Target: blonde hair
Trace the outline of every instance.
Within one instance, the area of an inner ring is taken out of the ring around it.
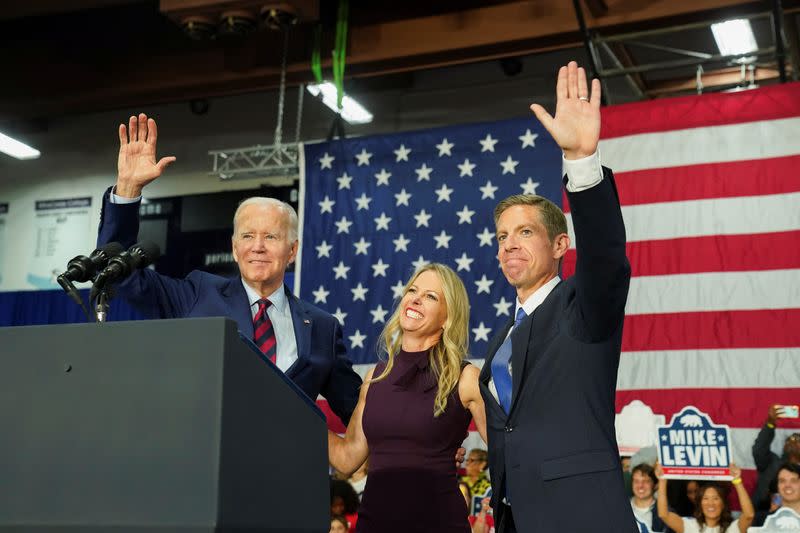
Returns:
[[[421,273],[432,270],[439,276],[442,286],[447,315],[439,341],[429,351],[429,363],[437,382],[438,389],[435,397],[433,411],[436,418],[445,411],[449,395],[456,389],[461,374],[462,362],[467,355],[468,343],[469,303],[467,293],[463,283],[457,274],[448,266],[438,263],[430,263],[421,267],[414,273],[406,284],[402,294],[406,294],[410,287]],[[400,351],[402,344],[402,333],[400,327],[400,316],[403,309],[398,305],[381,333],[378,342],[387,355],[386,365],[382,373],[369,382],[372,383],[385,379],[391,372],[396,354]]]

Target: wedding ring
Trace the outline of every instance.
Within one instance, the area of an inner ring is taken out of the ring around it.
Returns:
[[[589,101],[589,98],[586,96],[579,96],[579,100],[584,101]]]

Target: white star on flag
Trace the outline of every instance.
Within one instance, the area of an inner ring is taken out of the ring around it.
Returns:
[[[330,257],[330,252],[333,246],[328,244],[325,240],[319,245],[315,246],[317,253],[317,258],[326,257]]]
[[[402,251],[408,252],[407,247],[411,240],[406,238],[402,233],[398,238],[392,240],[395,246],[395,252]]]
[[[483,247],[483,245],[492,246],[495,235],[489,231],[488,227],[484,227],[484,231],[476,235],[480,241],[479,247]]]
[[[491,181],[487,181],[485,185],[478,188],[482,193],[481,199],[485,199],[489,198],[491,199],[495,199],[494,193],[498,190],[498,187],[492,185]]]
[[[344,233],[349,233],[349,228],[353,223],[344,216],[339,220],[335,222],[337,229],[337,234]]]
[[[391,287],[393,294],[393,299],[398,299],[402,297],[405,288],[405,284],[400,280],[398,280],[396,284]]]
[[[494,281],[487,278],[485,274],[483,274],[480,280],[474,282],[477,287],[477,294],[484,292],[490,295],[490,288]]]
[[[385,212],[382,212],[379,218],[374,218],[376,225],[376,231],[383,230],[388,230],[388,226],[392,218],[386,216]]]
[[[488,133],[485,139],[479,141],[481,145],[481,152],[487,152],[485,151],[495,152],[494,147],[496,143],[497,145],[498,140],[492,138]]]
[[[426,212],[424,208],[417,214],[413,216],[416,220],[416,227],[422,227],[420,226],[430,227],[428,222],[432,216]]]
[[[360,197],[356,198],[357,210],[368,210],[370,202],[372,201],[372,197],[367,197],[365,193],[362,193]]]
[[[404,161],[408,161],[408,156],[412,150],[406,148],[402,143],[399,148],[393,151],[396,156],[396,162]]]
[[[436,242],[436,249],[441,248],[449,248],[449,242],[452,238],[452,236],[447,235],[443,229],[438,236],[433,237]]]
[[[472,218],[475,214],[475,211],[470,210],[465,204],[461,211],[456,212],[459,218],[459,225],[464,223],[468,224],[472,224]]]
[[[332,169],[332,163],[336,158],[327,153],[329,152],[325,152],[323,156],[319,160],[320,165],[320,169]]]
[[[512,159],[510,155],[509,155],[506,160],[500,163],[503,169],[502,176],[508,173],[515,174],[515,168],[519,162]]]
[[[413,196],[407,192],[403,187],[400,192],[395,194],[394,195],[396,199],[396,206],[404,205],[409,206],[408,200]]]
[[[429,263],[429,261],[425,259],[422,255],[420,255],[417,260],[416,260],[412,262],[413,270],[416,271],[423,266]]]
[[[361,333],[357,328],[353,335],[348,336],[351,343],[351,349],[358,347],[364,349],[364,341],[367,337]]]
[[[333,271],[334,275],[333,279],[347,279],[347,271],[350,270],[350,267],[345,265],[343,261],[339,261],[339,264],[333,267]]]
[[[389,179],[392,174],[385,169],[381,169],[381,171],[373,176],[377,179],[377,186],[384,185],[389,186]]]
[[[367,255],[367,250],[372,243],[366,241],[362,235],[359,241],[352,244],[355,248],[355,255]]]
[[[382,305],[378,305],[378,307],[374,309],[370,310],[373,318],[372,323],[380,323],[385,322],[385,316],[389,311],[383,309]]]
[[[455,259],[457,266],[457,271],[465,270],[470,272],[470,266],[474,259],[467,256],[465,251],[460,257]]]
[[[330,293],[330,291],[327,291],[322,284],[318,289],[312,292],[314,299],[314,303],[327,303],[327,297]]]
[[[373,277],[381,276],[382,277],[386,277],[386,271],[390,265],[389,263],[384,263],[380,257],[377,263],[370,265],[373,270]]]
[[[340,177],[336,178],[338,185],[338,190],[351,189],[350,185],[352,181],[353,177],[349,176],[345,171]]]
[[[474,342],[477,342],[481,340],[489,342],[488,335],[491,331],[491,329],[486,327],[482,320],[477,328],[472,328],[472,332],[474,333]]]
[[[521,148],[526,148],[527,146],[536,147],[534,142],[538,135],[539,134],[534,134],[527,128],[524,135],[518,137],[522,142]]]
[[[333,267],[333,271],[335,275],[334,279],[347,279],[347,273],[351,268],[347,266],[341,260],[337,266]]]
[[[529,177],[526,182],[522,183],[520,186],[525,194],[535,195],[537,187],[541,184],[538,182],[533,182],[531,178]]]
[[[320,207],[320,214],[323,214],[327,212],[333,214],[333,209],[332,209],[336,202],[332,200],[326,194],[322,201],[319,201],[318,204]]]
[[[366,302],[366,295],[369,289],[363,286],[361,282],[355,287],[350,289],[353,294],[353,302],[360,300]]]
[[[472,163],[470,163],[469,159],[465,159],[463,163],[457,165],[460,171],[459,177],[469,176],[473,176],[472,170],[477,166]]]
[[[355,156],[357,160],[357,166],[370,165],[370,159],[373,154],[366,151],[363,147],[361,152]]]
[[[437,156],[442,157],[443,155],[452,156],[451,150],[454,146],[454,144],[448,142],[447,138],[444,138],[440,144],[435,145],[439,152]]]
[[[514,303],[507,300],[503,297],[501,297],[500,301],[496,303],[492,304],[496,310],[496,316],[505,315],[510,317],[510,309],[513,304]]]
[[[442,184],[441,188],[434,191],[437,196],[437,203],[444,201],[450,202],[450,196],[454,190],[451,188],[447,188],[446,184]]]
[[[428,167],[424,162],[421,167],[414,170],[417,175],[417,181],[419,182],[424,180],[426,181],[430,181],[430,175],[433,170],[433,168]]]
[[[336,311],[331,314],[335,317],[336,317],[339,322],[343,327],[345,323],[345,318],[347,317],[348,313],[342,311],[340,307],[337,307]]]

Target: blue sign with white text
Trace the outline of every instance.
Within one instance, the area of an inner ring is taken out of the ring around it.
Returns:
[[[674,416],[669,424],[657,427],[658,455],[666,479],[687,479],[728,480],[732,479],[730,472],[730,433],[728,425],[715,425],[708,415],[691,406],[687,406]]]

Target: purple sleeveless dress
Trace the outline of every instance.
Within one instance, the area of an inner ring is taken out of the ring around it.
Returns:
[[[428,352],[399,352],[391,373],[385,380],[369,385],[361,424],[369,446],[369,472],[359,511],[356,533],[406,533],[410,531],[438,533],[469,533],[468,508],[458,486],[455,462],[455,452],[466,437],[472,414],[461,405],[457,390],[450,395],[445,412],[434,419],[433,412],[437,384],[429,365]],[[386,366],[382,361],[377,365],[373,375],[378,376]]]

